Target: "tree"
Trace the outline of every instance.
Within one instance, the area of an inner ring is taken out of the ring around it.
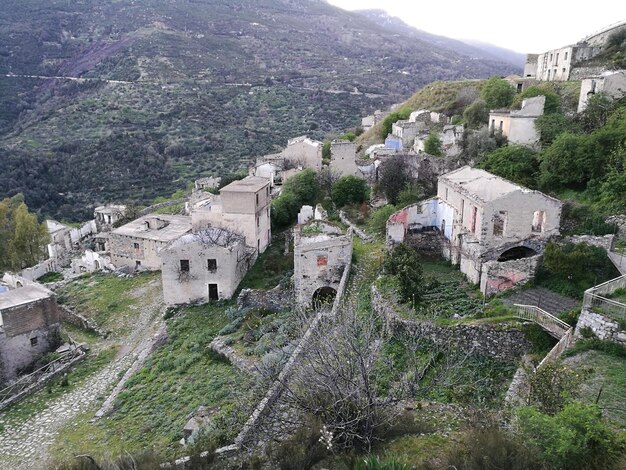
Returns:
[[[283,186],[283,192],[292,193],[300,204],[315,205],[320,195],[320,189],[315,171],[311,169],[307,169],[287,179]]]
[[[496,76],[493,76],[486,82],[481,91],[480,95],[489,109],[496,109],[510,106],[516,93],[515,90],[507,81]]]
[[[613,99],[605,93],[601,92],[591,96],[587,102],[587,105],[584,111],[578,115],[578,120],[585,131],[590,132],[603,126],[607,123],[609,117],[615,110],[615,105]]]
[[[330,161],[331,159],[331,141],[326,141],[323,143],[322,150],[322,159],[326,161]]]
[[[536,152],[524,146],[518,145],[511,145],[496,149],[488,153],[480,162],[479,167],[504,178],[525,186],[532,187],[536,187],[536,179],[539,168],[539,163]]]
[[[26,204],[22,203],[17,208],[13,214],[14,224],[14,232],[9,244],[11,263],[14,269],[21,269],[32,266],[45,259],[46,251],[46,245],[49,238],[46,226],[45,224],[39,224],[35,215],[29,213]]]
[[[591,141],[587,135],[575,134],[567,132],[559,135],[549,147],[542,152],[540,167],[541,172],[540,179],[540,185],[545,188],[563,187],[578,188],[584,188],[589,180],[600,173],[603,165],[596,158],[594,150],[591,145]]]
[[[363,202],[368,198],[369,190],[367,183],[362,179],[352,176],[346,176],[339,179],[334,185],[332,191],[332,199],[338,207],[342,207],[348,204],[359,204]]]
[[[390,113],[383,121],[381,127],[379,134],[382,139],[384,139],[391,133],[393,124],[399,120],[403,120],[408,118],[411,113],[411,109],[405,108],[398,111]]]
[[[442,144],[441,140],[436,132],[431,132],[427,138],[424,143],[424,149],[425,153],[436,156],[443,156],[444,152],[443,151]]]
[[[466,135],[464,145],[464,152],[467,159],[471,162],[478,162],[483,158],[485,154],[501,146],[506,144],[507,139],[499,133],[492,134],[486,125],[475,131],[467,132]]]
[[[302,205],[299,202],[294,194],[289,192],[283,192],[280,196],[272,201],[271,214],[271,220],[272,228],[275,229],[286,227],[295,222],[298,213]]]
[[[520,107],[523,100],[528,98],[540,96],[545,96],[544,113],[547,114],[559,112],[561,101],[559,95],[548,90],[540,88],[536,86],[531,86],[522,93],[516,96],[513,102],[513,107]]]
[[[380,174],[378,186],[379,190],[384,194],[390,204],[395,205],[398,201],[399,194],[402,190],[411,180],[408,167],[404,159],[398,156],[394,156],[380,165],[379,170]]]
[[[477,129],[484,125],[488,122],[489,118],[489,110],[484,100],[477,100],[466,108],[463,114],[463,117],[469,129]]]
[[[578,124],[563,114],[558,112],[546,114],[539,117],[535,120],[535,128],[539,131],[542,147],[547,148],[556,138],[556,137],[565,132],[577,133],[580,130]]]
[[[626,210],[626,143],[621,145],[610,154],[607,175],[600,188],[601,200],[604,206],[611,211],[615,213],[624,213]]]
[[[403,302],[408,302],[415,306],[421,297],[423,274],[420,261],[416,251],[404,244],[400,244],[395,246],[384,262],[384,268],[387,273],[396,277],[399,285],[399,293],[400,297]]]

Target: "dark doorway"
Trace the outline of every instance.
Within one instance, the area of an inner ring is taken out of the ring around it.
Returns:
[[[312,306],[316,311],[324,307],[330,307],[334,301],[337,293],[335,289],[331,287],[326,286],[318,289],[314,292],[312,299]]]
[[[503,262],[521,259],[530,257],[534,256],[538,254],[535,250],[524,246],[517,246],[503,252],[500,256],[497,261],[499,262]]]
[[[208,284],[208,287],[209,301],[212,301],[219,300],[218,288],[218,284]]]

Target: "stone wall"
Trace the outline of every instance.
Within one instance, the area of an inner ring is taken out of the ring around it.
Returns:
[[[294,292],[291,290],[286,290],[279,287],[270,290],[256,289],[243,289],[240,293],[237,299],[237,306],[239,310],[248,309],[265,309],[274,312],[278,312],[287,309],[292,308],[294,303]]]
[[[415,233],[409,233],[404,242],[409,246],[418,249],[422,253],[434,256],[440,256],[443,249],[443,237],[438,230],[428,230]]]
[[[513,361],[530,351],[530,344],[526,339],[524,333],[515,328],[500,328],[496,325],[476,324],[460,324],[448,326],[440,326],[431,321],[409,320],[403,319],[398,312],[399,307],[380,294],[374,285],[372,291],[372,307],[384,319],[387,330],[390,334],[408,334],[416,336],[426,337],[432,341],[438,343],[450,342],[461,350],[467,353],[482,355],[505,361]]]
[[[617,237],[626,237],[626,215],[615,215],[607,218],[605,222],[609,224],[615,224],[617,227]]]
[[[588,77],[598,76],[607,70],[607,66],[574,66],[571,70],[569,78],[570,81],[577,81],[582,80]]]
[[[582,337],[581,330],[585,328],[590,328],[599,339],[616,342],[621,344],[626,345],[626,331],[621,330],[618,322],[588,309],[583,308],[576,327],[575,334],[576,337]]]
[[[481,270],[481,291],[484,295],[489,296],[525,283],[535,278],[538,267],[542,259],[542,255],[536,255],[536,256],[503,262],[494,261],[490,261],[483,264]]]
[[[339,211],[339,217],[341,222],[351,227],[353,231],[359,238],[365,242],[370,242],[373,238],[366,234],[363,230],[359,228],[348,219],[344,211]]]
[[[59,316],[61,321],[68,323],[83,329],[89,331],[93,332],[102,337],[106,338],[110,332],[101,330],[97,325],[88,319],[81,315],[74,312],[67,306],[63,305],[59,305]]]
[[[562,240],[563,243],[572,243],[574,244],[585,243],[589,245],[605,249],[606,251],[610,251],[614,248],[615,236],[611,234],[602,236],[582,235],[577,235],[565,237]]]

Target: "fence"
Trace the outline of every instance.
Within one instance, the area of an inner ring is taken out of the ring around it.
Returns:
[[[626,304],[606,297],[617,290],[626,288],[626,275],[606,282],[585,291],[583,305],[583,310],[592,311],[618,319],[626,319]]]
[[[556,317],[536,306],[529,305],[515,304],[517,308],[516,316],[519,318],[535,322],[545,329],[550,334],[560,340],[571,327],[570,325]]]
[[[65,353],[55,360],[27,375],[22,377],[0,391],[0,410],[1,410],[18,401],[32,393],[40,389],[53,378],[65,371],[85,357],[85,351],[79,346],[72,342],[72,349]]]

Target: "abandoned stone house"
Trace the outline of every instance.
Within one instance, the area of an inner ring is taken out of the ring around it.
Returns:
[[[584,111],[590,98],[597,93],[603,93],[615,100],[619,99],[626,95],[626,70],[619,70],[617,71],[610,71],[606,72],[601,75],[587,78],[581,81],[581,87],[577,112],[580,113]]]
[[[558,235],[562,203],[540,192],[527,189],[482,170],[466,166],[439,177],[436,197],[405,208],[392,215],[387,222],[387,239],[391,245],[408,241],[412,233],[430,232],[439,239],[443,256],[459,267],[471,282],[480,285],[482,292],[488,295],[515,286],[532,278],[546,243],[552,237]]]
[[[41,285],[29,283],[21,287],[0,293],[0,385],[14,379],[21,373],[26,370],[39,358],[45,354],[56,349],[60,343],[60,323],[59,310],[53,293]]]
[[[489,118],[489,128],[492,133],[496,132],[500,132],[512,143],[533,147],[538,144],[540,136],[538,131],[535,126],[535,120],[544,114],[545,96],[540,96],[524,99],[520,110],[500,109],[491,111]]]
[[[187,216],[165,215],[150,214],[139,218],[112,231],[108,238],[108,246],[112,263],[116,268],[127,267],[133,270],[161,270],[161,262],[159,251],[170,242],[191,231],[192,225],[191,218]]]
[[[63,266],[69,264],[71,252],[79,249],[82,242],[97,233],[97,226],[95,221],[91,220],[85,223],[80,227],[71,227],[50,219],[45,221],[50,238],[50,242],[47,246],[48,255],[50,259],[55,261],[58,266]]]
[[[94,209],[94,217],[98,231],[109,231],[116,222],[123,218],[127,207],[123,205],[116,205],[108,204],[110,205],[99,206]]]
[[[275,154],[266,155],[260,160],[275,163],[281,170],[286,170],[294,168],[310,168],[316,171],[320,171],[322,167],[322,151],[323,143],[309,138],[306,136],[300,136],[289,140],[286,147],[280,152]]]
[[[534,78],[540,81],[565,81],[573,79],[577,68],[582,68],[583,63],[601,53],[611,36],[626,29],[626,21],[621,21],[599,31],[572,45],[547,51],[541,54],[528,54],[524,70],[524,78]]]
[[[294,228],[294,285],[296,304],[303,309],[310,306],[316,307],[334,300],[344,270],[352,257],[352,229],[345,232],[339,227],[329,222],[318,220],[313,220],[303,225],[299,225]]]
[[[259,254],[264,252],[271,242],[270,205],[271,201],[270,188],[270,181],[266,178],[254,176],[249,176],[241,180],[235,181],[220,190],[220,194],[198,205],[192,210],[191,217],[194,233],[210,227],[218,227],[227,229],[244,236],[246,245],[255,249]]]
[[[161,250],[163,291],[166,304],[171,305],[191,303],[198,303],[231,298],[246,273],[256,258],[256,250],[246,246],[244,237],[226,229],[213,227],[194,233],[189,233],[171,242]]]
[[[437,134],[440,141],[442,149],[447,157],[454,157],[460,155],[463,149],[464,129],[463,125],[445,125],[442,131]],[[425,151],[425,143],[431,133],[427,132],[418,134],[414,143],[413,150],[417,153],[421,153]]]
[[[210,176],[212,177],[205,177],[195,180],[194,185],[194,189],[203,191],[207,191],[214,190],[218,188],[221,182],[221,177],[216,177]]]
[[[102,252],[99,252],[87,249],[81,256],[82,257],[72,259],[71,264],[72,272],[77,274],[80,273],[91,273],[105,269],[106,270],[114,270],[115,266],[112,264],[110,256]]]
[[[330,169],[332,173],[341,177],[348,176],[361,176],[356,163],[357,145],[353,142],[346,140],[333,140],[331,143],[331,154]]]

